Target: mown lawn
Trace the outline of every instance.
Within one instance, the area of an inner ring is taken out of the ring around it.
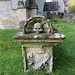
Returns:
[[[53,73],[48,74],[44,73],[46,72],[42,70],[35,71],[31,71],[26,73],[23,72],[24,67],[23,69],[23,61],[21,49],[21,44],[13,39],[12,36],[20,30],[0,30],[0,75],[71,75],[75,75],[75,52],[74,48],[75,50],[75,23],[71,24],[69,24],[65,22],[61,21],[63,20],[61,18],[57,23],[53,23],[53,26],[63,33],[66,37],[64,41],[62,43],[56,44],[58,45],[54,47],[53,50],[54,60]]]

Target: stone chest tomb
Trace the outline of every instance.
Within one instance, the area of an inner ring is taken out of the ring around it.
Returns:
[[[53,58],[53,52],[52,50],[53,46],[54,46],[58,43],[63,41],[65,37],[64,35],[55,29],[52,25],[49,20],[42,16],[33,16],[35,17],[31,17],[25,22],[23,32],[19,32],[14,35],[13,37],[14,39],[19,41],[21,43],[22,47],[22,53],[24,60],[24,72],[25,72],[30,69],[35,69],[33,70],[42,69],[46,70],[46,72],[52,72]]]

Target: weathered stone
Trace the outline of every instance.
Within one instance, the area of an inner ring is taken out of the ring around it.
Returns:
[[[75,13],[71,12],[70,11],[67,15],[66,19],[68,23],[74,23],[75,22],[75,18],[73,17],[75,17]]]
[[[0,29],[18,29],[19,28],[19,19],[18,19],[18,14],[17,15],[18,11],[16,10],[16,6],[14,5],[15,8],[15,10],[11,10],[12,7],[12,5],[11,5],[11,0],[6,0],[4,1],[4,0],[0,1]],[[15,2],[15,3],[17,3]],[[14,4],[14,3],[13,4]]]
[[[41,23],[35,23],[34,26],[34,32],[39,33],[44,30],[42,28],[41,26]]]
[[[54,46],[59,42],[62,42],[65,37],[62,33],[59,32],[55,29],[53,27],[49,21],[49,20],[41,16],[36,16],[29,18],[24,25],[24,29],[23,32],[18,33],[13,37],[15,40],[19,40],[22,45],[22,52],[24,59],[24,71],[25,73],[27,69],[28,70],[30,66],[35,70],[40,69],[41,69],[41,68],[46,70],[48,72],[52,72],[53,59],[53,55],[52,48]]]
[[[25,8],[32,9],[38,9],[38,7],[35,1],[36,0],[26,0],[25,7]]]
[[[52,14],[49,12],[47,12],[47,18],[53,19],[52,18]]]
[[[65,9],[64,12],[64,17],[63,21],[67,22],[67,17],[68,13]]]
[[[53,22],[57,22],[57,17],[56,12],[53,12],[52,17]]]
[[[40,69],[42,65],[46,65],[45,64],[49,59],[49,54],[47,53],[43,53],[45,54],[36,54],[34,58],[34,62],[35,62],[33,67],[36,71],[36,69]]]
[[[25,22],[26,21],[21,21],[19,24],[19,29],[23,30]]]
[[[48,19],[45,18],[41,16],[37,16],[29,18],[25,24],[24,31],[24,33],[35,33],[35,29],[34,31],[35,28],[35,24],[40,24],[36,27],[40,28],[38,26],[42,27],[39,29],[41,29],[40,33],[46,33],[50,34],[48,33],[52,34],[53,33],[53,29],[51,24]],[[43,31],[42,32],[42,30],[43,30]]]

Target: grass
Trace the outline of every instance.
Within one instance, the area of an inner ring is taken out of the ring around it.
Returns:
[[[62,19],[58,20],[59,21],[55,24],[53,24],[57,29],[59,25],[60,27],[61,25],[61,30],[58,31],[60,31],[66,36],[65,40],[61,43],[59,43],[56,47],[55,45],[53,52],[54,50],[54,59],[55,57],[54,64],[54,70],[58,70],[58,75],[75,75],[75,60],[74,62],[75,58],[75,34],[74,36],[75,32],[75,23],[71,24],[61,21],[64,19]]]
[[[13,39],[12,38],[13,35],[19,31],[20,30],[0,30],[0,75],[75,75],[75,60],[74,62],[75,56],[75,34],[74,36],[75,32],[75,23],[71,24],[69,24],[65,22],[62,21],[62,19],[59,19],[57,23],[53,23],[53,26],[58,29],[66,36],[65,40],[61,43],[59,43],[53,48],[54,62],[53,69],[53,73],[47,74],[45,71],[41,70],[33,71],[32,69],[30,72],[24,73],[23,70],[24,69],[23,66],[24,63],[23,62],[21,47],[21,44]],[[58,28],[60,25],[61,29]]]

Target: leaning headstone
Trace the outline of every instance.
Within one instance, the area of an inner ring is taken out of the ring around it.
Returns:
[[[56,12],[53,12],[52,14],[52,18],[53,22],[57,22],[57,16]]]
[[[72,19],[73,23],[75,23],[75,11],[73,14],[73,18]]]
[[[63,21],[67,22],[67,20],[68,14],[66,10],[64,12],[64,17]]]
[[[72,19],[73,23],[75,23],[75,15]]]
[[[75,16],[73,12],[69,12],[71,13],[68,13],[67,20],[68,23],[74,23],[75,19]]]
[[[52,18],[52,14],[49,12],[47,12],[47,18],[53,19]]]
[[[70,23],[71,23],[71,19],[72,20],[70,15],[68,14],[67,18],[67,22]]]

